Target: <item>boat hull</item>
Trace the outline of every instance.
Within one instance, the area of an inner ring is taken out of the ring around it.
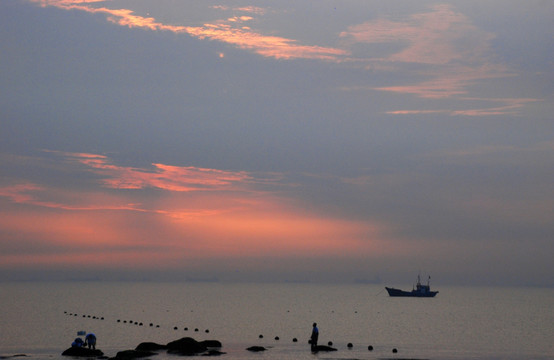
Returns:
[[[405,291],[398,289],[393,288],[385,287],[390,297],[433,297],[439,292],[437,291],[429,291],[423,292],[414,290],[410,291]]]

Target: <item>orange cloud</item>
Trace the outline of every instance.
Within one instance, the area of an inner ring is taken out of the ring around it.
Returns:
[[[29,0],[44,6],[53,6],[68,10],[72,9],[105,14],[109,21],[124,26],[141,28],[157,31],[169,31],[180,34],[186,34],[201,39],[220,41],[268,57],[279,59],[312,59],[336,62],[361,63],[371,70],[400,72],[407,71],[411,77],[414,72],[429,79],[415,83],[390,86],[350,88],[349,90],[369,89],[400,94],[408,94],[427,99],[448,99],[467,95],[471,87],[485,80],[513,76],[502,64],[495,63],[491,45],[494,35],[475,26],[468,17],[454,9],[450,4],[433,5],[429,11],[410,15],[403,19],[380,19],[352,26],[339,34],[347,48],[359,44],[386,43],[403,46],[400,50],[384,57],[354,58],[349,50],[339,48],[300,44],[294,39],[265,35],[244,26],[244,22],[254,20],[253,16],[262,16],[267,12],[263,8],[251,6],[231,8],[223,5],[208,6],[213,9],[233,13],[225,20],[216,21],[199,26],[192,26],[165,24],[152,17],[141,16],[128,9],[113,9],[99,5],[107,2],[100,0]],[[449,113],[453,115],[474,116],[508,115],[523,107],[524,101],[512,107],[507,107],[460,110],[436,110],[422,109],[389,111],[388,114],[396,115],[421,113],[428,111]],[[416,64],[417,70],[412,67],[408,70],[401,66],[408,64]],[[217,53],[220,58],[224,58],[224,53]]]
[[[281,59],[289,59],[300,58],[339,61],[341,57],[349,54],[346,50],[316,46],[298,45],[295,40],[276,36],[268,36],[254,32],[248,27],[234,28],[229,24],[251,20],[251,16],[244,16],[234,17],[226,23],[206,24],[201,27],[194,27],[163,24],[150,17],[144,17],[136,14],[130,9],[110,9],[106,7],[94,7],[87,4],[92,3],[105,2],[98,0],[29,0],[44,6],[53,6],[69,10],[74,9],[94,13],[105,13],[110,21],[123,26],[143,28],[156,31],[160,30],[186,34],[203,39],[215,40],[231,44],[243,49],[251,50],[263,56]],[[262,14],[263,12],[260,8],[252,7],[245,7],[238,10],[255,14]]]
[[[4,234],[0,242],[3,248],[17,249],[0,254],[0,262],[16,266],[30,261],[60,266],[83,263],[92,266],[133,266],[138,263],[154,267],[182,267],[184,263],[197,259],[218,257],[225,258],[304,256],[349,256],[363,254],[369,256],[390,251],[384,235],[387,227],[381,224],[364,221],[352,221],[307,211],[302,205],[282,192],[284,186],[274,174],[255,175],[251,173],[156,164],[150,169],[114,165],[105,155],[77,153],[47,152],[64,158],[62,163],[56,163],[56,167],[65,166],[64,176],[74,173],[82,180],[84,171],[94,172],[94,182],[87,181],[87,187],[62,188],[25,182],[0,188],[0,228]],[[276,185],[280,192],[269,191],[271,185]]]
[[[153,164],[154,169],[145,169],[112,165],[105,156],[92,154],[70,153],[59,153],[72,160],[87,166],[92,171],[104,177],[103,182],[107,187],[119,189],[133,189],[156,188],[164,190],[181,192],[198,191],[233,190],[237,184],[256,180],[246,172],[240,171],[235,172],[222,170],[193,167],[182,167],[159,164]]]

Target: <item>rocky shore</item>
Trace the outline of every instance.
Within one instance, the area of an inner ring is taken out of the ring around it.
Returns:
[[[222,346],[221,342],[217,340],[210,340],[198,341],[189,337],[185,337],[165,344],[159,344],[152,342],[145,342],[141,343],[134,349],[120,351],[112,358],[105,356],[101,350],[94,350],[82,347],[70,347],[61,354],[65,356],[103,359],[118,360],[128,360],[148,357],[157,355],[160,352],[164,351],[170,354],[176,355],[187,356],[199,355],[204,356],[216,356],[224,354],[220,350]]]
[[[152,342],[145,342],[141,343],[134,349],[120,351],[112,358],[105,356],[101,350],[95,350],[82,347],[70,347],[61,354],[64,356],[102,359],[115,360],[130,360],[144,358],[154,356],[162,352],[166,352],[169,354],[180,356],[218,356],[226,353],[221,352],[222,344],[219,340],[210,340],[198,341],[190,337],[186,337],[172,341],[164,345]],[[330,351],[336,351],[337,349],[327,346],[321,345],[317,347],[317,351],[327,352]],[[268,350],[260,346],[253,346],[244,350],[254,352],[258,352]]]

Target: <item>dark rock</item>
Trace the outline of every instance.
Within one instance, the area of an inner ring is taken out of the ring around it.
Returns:
[[[327,352],[336,351],[338,350],[329,346],[321,345],[317,345],[315,349],[311,350],[314,352],[325,351]]]
[[[264,351],[267,349],[261,346],[252,346],[246,349],[247,350],[253,352],[259,352]]]
[[[208,350],[206,345],[202,343],[197,341],[194,339],[189,337],[185,337],[178,340],[173,341],[167,344],[168,353],[178,354],[183,355],[193,355],[205,352]]]
[[[130,360],[140,358],[149,357],[157,354],[153,352],[148,351],[136,350],[125,350],[123,351],[119,351],[114,358],[110,358],[116,360]]]
[[[152,342],[143,342],[138,345],[135,349],[135,350],[140,351],[155,351],[168,349],[166,345],[159,344]]]
[[[85,357],[93,357],[102,356],[103,352],[99,350],[95,350],[82,347],[70,347],[61,354],[64,356]]]

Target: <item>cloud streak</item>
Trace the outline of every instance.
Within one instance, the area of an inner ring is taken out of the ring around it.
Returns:
[[[108,187],[116,189],[134,189],[155,188],[163,190],[179,192],[237,190],[236,184],[254,182],[254,178],[246,172],[236,172],[194,167],[181,167],[162,164],[153,164],[153,170],[130,167],[124,167],[111,164],[107,157],[102,155],[77,153],[63,153],[68,159],[87,166],[90,170],[103,177],[103,184]]]
[[[383,60],[398,62],[438,65],[445,65],[453,62],[468,63],[476,62],[480,63],[483,59],[490,56],[490,41],[494,39],[494,35],[482,31],[475,27],[467,17],[460,13],[454,11],[449,4],[434,5],[429,12],[410,15],[405,21],[394,21],[386,19],[379,19],[375,21],[353,26],[339,35],[351,43],[397,43],[404,44],[403,49],[392,54]]]
[[[297,40],[279,36],[267,35],[253,30],[247,23],[266,14],[266,9],[254,6],[232,7],[222,5],[211,6],[215,11],[228,12],[232,10],[234,14],[224,20],[214,21],[197,26],[166,24],[152,17],[138,15],[133,10],[122,8],[113,9],[103,5],[106,0],[30,0],[44,7],[52,6],[68,10],[77,10],[106,15],[109,21],[123,26],[184,34],[203,40],[219,41],[273,59],[308,59],[348,64],[366,64],[368,69],[391,72],[426,78],[422,81],[392,85],[359,87],[351,87],[353,91],[368,89],[404,95],[412,95],[425,100],[440,100],[455,99],[463,103],[463,97],[468,97],[473,87],[485,81],[515,76],[507,67],[496,61],[491,45],[496,35],[480,29],[465,15],[457,11],[450,4],[439,4],[431,6],[428,11],[413,14],[397,19],[380,18],[360,24],[350,26],[338,34],[342,47],[330,47],[300,44]],[[530,102],[522,98],[516,106],[486,106],[480,109],[461,110],[421,109],[397,109],[384,112],[390,115],[408,115],[420,113],[444,113],[457,116],[491,116],[516,114]],[[386,44],[392,49],[401,48],[385,56],[379,53],[356,57],[356,46],[360,44]],[[221,51],[217,56],[224,58],[225,54]],[[503,100],[491,99],[492,104]]]
[[[385,57],[368,59],[371,68],[384,68],[386,64],[394,66],[390,71],[403,71],[402,64],[411,64],[417,67],[416,73],[429,79],[410,84],[376,87],[371,89],[400,94],[410,94],[420,98],[434,100],[455,98],[463,102],[475,85],[484,81],[515,76],[507,67],[495,61],[491,43],[495,36],[476,27],[467,16],[455,11],[450,4],[433,5],[430,11],[411,15],[403,20],[379,19],[350,27],[339,35],[351,46],[358,44],[391,44],[401,45],[401,49]],[[488,99],[492,102],[507,102],[506,106],[466,110],[446,110],[432,109],[410,110],[393,110],[385,113],[395,115],[402,115],[430,113],[444,113],[460,116],[483,116],[516,114],[517,110],[537,99]]]
[[[263,56],[279,59],[315,59],[331,61],[337,61],[350,53],[341,49],[310,45],[299,45],[296,40],[277,36],[264,35],[253,31],[249,28],[240,26],[243,22],[252,20],[252,16],[243,16],[233,17],[224,22],[209,23],[199,27],[189,26],[164,24],[151,17],[139,16],[129,9],[112,9],[105,7],[94,7],[93,4],[106,2],[102,0],[29,0],[44,6],[52,6],[68,10],[79,10],[91,13],[99,13],[107,15],[109,21],[124,26],[148,29],[155,31],[170,31],[179,34],[183,33],[201,39],[215,40],[230,44],[242,49],[251,50]],[[256,7],[244,7],[237,10],[253,14],[263,15],[263,9]]]
[[[520,98],[509,99],[479,98],[481,99],[473,98],[461,98],[462,101],[476,101],[503,104],[500,106],[496,106],[485,108],[479,108],[459,110],[401,110],[387,111],[386,114],[399,115],[410,115],[433,114],[445,114],[451,116],[463,116],[474,117],[491,116],[508,115],[519,116],[519,110],[528,104],[536,102],[541,100],[535,99],[528,99]]]

